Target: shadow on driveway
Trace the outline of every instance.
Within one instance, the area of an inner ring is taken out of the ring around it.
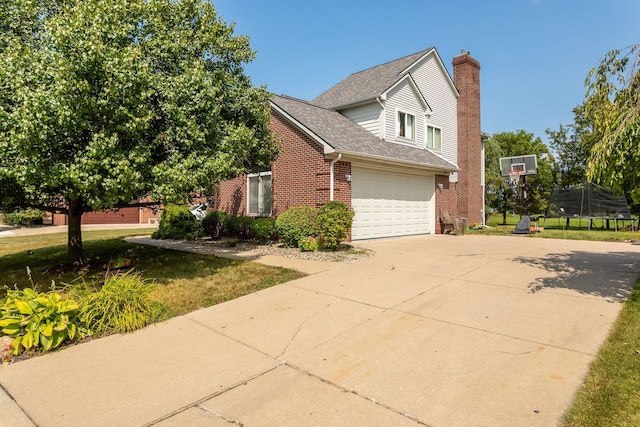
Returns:
[[[578,251],[552,253],[542,257],[515,257],[514,261],[535,266],[547,271],[555,273],[552,277],[538,277],[529,287],[532,293],[545,289],[563,288],[577,291],[583,294],[605,298],[612,301],[619,302],[625,301],[632,292],[634,283],[640,276],[640,255],[635,252],[614,252],[598,253]]]

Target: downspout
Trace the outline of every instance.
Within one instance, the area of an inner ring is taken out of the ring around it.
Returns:
[[[334,166],[341,158],[343,153],[339,153],[337,158],[331,161],[330,166],[330,201],[334,201]]]

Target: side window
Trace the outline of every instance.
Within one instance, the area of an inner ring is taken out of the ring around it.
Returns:
[[[415,116],[404,112],[398,111],[397,124],[398,125],[397,130],[398,128],[397,136],[415,141]]]
[[[259,172],[261,173],[251,174],[248,177],[248,191],[247,195],[248,205],[248,215],[253,216],[268,216],[271,214],[272,206],[272,179],[271,172]]]
[[[426,144],[428,148],[440,151],[441,149],[441,129],[427,124],[427,139]]]

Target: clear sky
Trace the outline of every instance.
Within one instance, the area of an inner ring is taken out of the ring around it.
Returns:
[[[226,23],[236,23],[235,34],[249,36],[258,58],[245,68],[255,85],[265,85],[270,92],[310,100],[352,73],[432,47],[436,48],[452,76],[451,60],[464,49],[481,63],[481,112],[482,130],[489,134],[523,129],[547,142],[546,129],[573,122],[572,108],[584,101],[584,79],[610,49],[621,49],[640,42],[640,0],[349,0],[211,0]]]

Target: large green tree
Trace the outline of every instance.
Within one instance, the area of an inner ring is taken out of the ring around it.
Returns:
[[[597,134],[593,130],[591,125],[586,119],[584,115],[584,104],[573,108],[574,118],[574,122],[567,125],[560,125],[558,130],[547,129],[546,132],[549,137],[549,142],[554,151],[558,169],[557,177],[558,181],[557,185],[561,188],[566,188],[583,184],[587,181],[586,173],[587,161],[590,155],[591,149],[598,138]]]
[[[264,88],[255,88],[244,72],[244,65],[255,58],[247,37],[233,35],[234,28],[218,17],[215,8],[205,0],[0,0],[0,201],[7,207],[31,207],[67,213],[69,228],[68,253],[72,261],[83,262],[80,222],[83,213],[124,206],[131,201],[148,195],[160,202],[184,202],[195,192],[211,188],[214,183],[269,164],[277,153],[277,144],[268,126],[269,116],[268,94]]]
[[[592,125],[595,132],[601,137],[593,144],[587,164],[587,178],[610,188],[619,193],[626,193],[633,202],[640,202],[640,130],[640,45],[634,45],[622,51],[613,50],[606,54],[598,66],[591,70],[586,81],[587,92],[585,100],[585,117]]]
[[[533,214],[544,213],[554,181],[553,169],[555,162],[547,147],[540,138],[523,130],[512,132],[495,133],[485,145],[485,159],[487,202],[494,211],[501,212],[503,216],[503,223],[506,223],[506,216],[508,211],[515,210],[521,214],[528,213]],[[526,186],[527,198],[522,197],[523,193],[509,186],[505,178],[500,176],[499,158],[524,155],[536,154],[538,167],[537,175],[526,177]]]

